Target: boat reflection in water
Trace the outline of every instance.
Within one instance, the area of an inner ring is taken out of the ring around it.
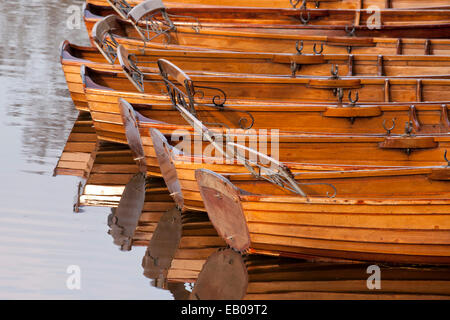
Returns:
[[[173,202],[162,179],[147,179],[143,173],[136,173],[130,180],[125,187],[121,198],[117,208],[112,208],[112,212],[108,217],[109,234],[113,237],[114,243],[119,246],[122,251],[132,250],[132,246],[146,246],[152,237],[158,222],[163,214],[173,206]]]
[[[84,206],[110,207],[112,212],[108,217],[108,224],[115,243],[124,250],[132,249],[129,244],[147,246],[151,236],[162,213],[173,207],[173,202],[162,179],[147,179],[140,173],[129,148],[125,145],[98,141],[89,113],[81,112],[74,124],[64,149],[54,170],[54,175],[69,175],[81,177],[75,200],[74,210],[77,211]],[[142,196],[142,190],[145,190],[145,197]]]
[[[310,262],[272,257],[250,256],[244,257],[231,249],[223,249],[210,256],[206,262],[200,274],[190,297],[192,299],[245,299],[249,300],[258,299],[264,300],[287,299],[396,299],[450,299],[450,268],[424,267],[419,268],[381,265],[376,266],[379,282],[375,279],[373,269],[370,264],[351,263]]]
[[[205,213],[197,212],[181,213],[176,207],[162,179],[146,177],[135,163],[132,153],[125,145],[98,142],[92,127],[92,121],[88,114],[80,113],[55,170],[55,175],[66,174],[78,176],[83,180],[79,185],[75,209],[84,206],[100,206],[111,207],[112,212],[108,217],[109,232],[115,245],[124,251],[131,250],[133,246],[148,246],[142,261],[143,275],[149,279],[152,286],[170,291],[175,299],[245,299],[249,300],[296,299],[450,299],[450,268],[378,265],[374,267],[367,263],[308,261],[276,257],[253,255],[243,255],[229,248],[225,249],[225,243],[218,235]]]
[[[142,266],[144,270],[144,275],[149,278],[158,279],[160,283],[166,282],[173,282],[194,283],[205,262],[208,257],[220,248],[225,246],[225,242],[220,238],[205,214],[201,213],[185,213],[181,214],[175,207],[163,214],[149,243],[144,257],[142,261]]]
[[[66,175],[77,176],[83,178],[87,178],[92,168],[93,163],[97,146],[97,138],[95,130],[93,127],[93,120],[88,112],[80,112],[75,122],[67,140],[65,146],[54,170],[54,175]]]

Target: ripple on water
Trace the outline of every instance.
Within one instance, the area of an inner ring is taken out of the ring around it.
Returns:
[[[0,151],[0,177],[2,181],[0,192],[0,299],[22,299],[129,298],[171,299],[170,294],[151,287],[148,280],[142,275],[141,260],[144,254],[143,248],[124,253],[118,251],[107,232],[106,220],[110,210],[104,208],[88,208],[78,216],[71,212],[78,179],[73,177],[52,177],[53,170],[62,151],[76,115],[59,62],[59,45],[65,39],[80,45],[89,45],[84,27],[80,30],[68,30],[64,24],[68,17],[67,8],[71,5],[82,6],[83,0],[16,0],[11,1],[0,1],[0,82],[0,133],[2,144]],[[66,286],[66,267],[71,264],[81,265],[83,286],[81,291],[69,291]]]

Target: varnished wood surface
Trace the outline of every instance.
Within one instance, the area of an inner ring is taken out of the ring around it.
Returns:
[[[238,109],[254,112],[275,108],[289,112],[302,109],[306,101],[313,104],[318,103],[334,103],[338,100],[333,94],[333,87],[336,83],[332,83],[325,79],[319,80],[305,78],[243,77],[195,76],[191,77],[196,84],[220,88],[227,93],[227,105],[234,106]],[[398,79],[388,80],[381,78],[372,80],[366,79],[357,80],[359,89],[347,89],[343,95],[343,104],[348,106],[348,92],[352,90],[352,97],[359,92],[359,102],[372,104],[392,105],[392,112],[397,108],[400,110],[409,108],[410,117],[417,131],[427,132],[446,132],[447,122],[445,112],[447,106],[445,100],[450,100],[450,96],[445,88],[450,85],[450,80],[424,79],[419,81],[414,79]],[[145,85],[146,93],[140,93],[122,73],[99,72],[86,68],[84,90],[99,138],[124,143],[126,142],[119,114],[117,99],[121,97],[134,104],[160,105],[169,103],[168,96],[160,94],[166,90],[158,76],[145,77],[154,81]],[[319,119],[335,120],[345,127],[352,128],[350,118],[371,118],[375,115],[358,114],[356,109],[353,114],[350,109],[345,109],[334,110],[331,105],[329,111]],[[438,101],[443,100],[437,108],[433,115],[429,114],[429,118],[421,116],[421,104],[411,110],[411,106],[421,101]],[[382,120],[374,119],[378,123],[376,131],[381,130],[383,121],[386,120],[386,128],[392,127],[392,119],[388,113],[386,118]],[[235,127],[239,118],[246,115],[242,113],[236,113],[236,118],[232,120]],[[401,131],[404,124],[397,122],[396,129]],[[315,109],[322,112],[329,109],[322,106]],[[355,127],[364,122],[357,119]],[[406,103],[401,107],[395,107],[401,102]],[[221,122],[229,122],[222,117]],[[199,101],[209,102],[206,98]],[[402,119],[407,114],[403,112]],[[280,124],[284,121],[280,117]],[[217,93],[211,90],[211,94]],[[436,125],[434,128],[428,125]]]
[[[446,163],[443,156],[448,142],[442,142],[438,148],[434,146],[429,149],[417,149],[408,155],[401,149],[389,149],[381,148],[376,140],[381,138],[362,136],[341,136],[325,135],[299,137],[279,137],[279,152],[272,154],[270,146],[265,153],[278,156],[279,160],[284,162],[295,172],[303,172],[307,170],[341,170],[362,167],[444,165]],[[169,189],[180,208],[192,210],[204,210],[195,178],[194,169],[206,168],[221,173],[242,173],[247,171],[240,163],[225,163],[224,158],[215,158],[205,153],[200,157],[184,156],[171,152],[171,148],[163,136],[152,134],[142,139],[146,156],[147,163],[152,164],[147,169],[148,173],[152,174],[155,167],[159,167]],[[241,141],[240,143],[251,145],[250,141]],[[312,163],[311,167],[302,163]],[[190,152],[197,152],[193,147]],[[326,164],[323,168],[318,164]],[[148,135],[145,130],[140,132]],[[434,161],[432,154],[436,155]],[[440,175],[445,177],[445,173]]]
[[[223,52],[219,51],[195,51],[146,49],[147,50],[128,50],[143,73],[158,73],[156,62],[162,58],[167,59],[189,74],[219,74],[223,73],[273,75],[297,77],[308,76],[331,76],[331,67],[337,67],[337,76],[357,76],[368,77],[372,76],[401,77],[438,77],[442,78],[450,75],[450,58],[446,56],[404,56],[390,55],[386,56],[380,55],[311,55],[272,53]],[[80,66],[84,64],[99,70],[114,71],[121,70],[116,59],[114,66],[109,64],[99,52],[91,47],[79,47],[66,41],[62,44],[61,61],[64,71],[76,74],[78,70],[69,67]],[[291,63],[296,63],[298,67],[293,76],[291,67]]]
[[[447,88],[450,84],[450,79],[410,79],[406,78],[392,79],[384,77],[371,78],[357,77],[350,78],[340,77],[336,80],[328,78],[306,77],[298,78],[252,75],[248,74],[236,76],[215,75],[190,75],[194,85],[218,88],[225,92],[227,98],[226,103],[245,104],[256,104],[261,103],[272,104],[289,103],[293,104],[305,102],[316,103],[324,102],[337,103],[338,99],[332,91],[337,88],[343,88],[344,92],[342,102],[349,103],[348,94],[351,89],[354,97],[358,91],[359,103],[408,102],[444,102],[450,100]],[[139,92],[129,80],[122,73],[99,71],[86,67],[84,71],[86,92],[92,89],[104,95],[106,100],[107,96],[119,93],[122,97],[127,99],[140,98],[139,102],[129,101],[133,103],[159,103],[169,100],[165,94],[166,89],[159,74],[144,74],[144,92]],[[204,97],[197,99],[198,102],[211,103],[211,98],[218,93],[211,90],[200,90],[204,92]]]
[[[345,193],[339,194],[341,175],[335,174],[338,193],[336,198],[310,196],[306,198],[292,195],[281,195],[275,186],[266,183],[271,191],[258,189],[258,192],[264,192],[268,195],[253,195],[250,187],[263,182],[254,180],[247,185],[235,184],[211,172],[199,172],[197,176],[211,221],[221,236],[225,234],[246,237],[242,232],[233,232],[233,224],[226,223],[227,217],[212,209],[219,203],[212,196],[214,192],[221,194],[216,198],[238,200],[234,207],[242,211],[250,234],[250,247],[239,247],[238,250],[253,250],[291,256],[317,256],[321,257],[356,260],[430,264],[450,264],[450,227],[447,223],[448,219],[448,180],[442,184],[442,191],[428,192],[416,180],[411,186],[414,190],[407,195],[395,190],[396,178],[381,175],[387,173],[382,170],[376,170],[376,177],[370,178],[362,171],[354,173],[361,178],[350,178],[356,193],[352,197]],[[215,185],[224,183],[230,185],[232,189],[217,189]],[[365,194],[366,186],[373,192],[380,190],[380,194]],[[324,172],[312,174],[317,177],[330,175]],[[414,175],[407,174],[407,181],[413,181]],[[233,246],[233,239],[225,238],[229,245]],[[409,168],[400,171],[412,173]],[[237,185],[243,190],[247,189],[250,193],[242,192]],[[402,187],[407,187],[403,182]],[[378,189],[377,184],[383,189]]]
[[[300,30],[257,28],[252,28],[247,24],[243,27],[208,26],[202,22],[202,28],[197,32],[188,26],[178,26],[175,32],[169,32],[170,40],[168,44],[165,36],[160,36],[145,44],[146,47],[177,48],[216,49],[240,51],[277,52],[295,52],[295,42],[301,40],[305,41],[303,53],[313,53],[313,45],[320,46],[324,42],[324,53],[347,53],[350,46],[352,53],[393,54],[449,54],[449,43],[447,39],[435,39],[440,33],[426,31],[426,28],[422,28],[422,34],[416,30],[409,37],[419,39],[407,39],[407,34],[392,29],[393,32],[380,34],[384,29],[376,31],[371,35],[357,33],[358,37],[348,37],[344,29],[328,34],[322,30],[314,35],[314,29],[312,34],[306,30]],[[125,21],[117,20],[117,24],[112,33],[118,42],[130,47],[145,47],[143,42],[133,26]],[[85,21],[87,29],[90,35],[93,27],[106,13],[102,10],[99,17],[86,9],[85,14]],[[445,31],[443,37],[447,37]]]
[[[447,5],[449,3],[445,0],[434,0],[425,2],[418,0],[393,0],[389,1],[381,0],[367,0],[363,1],[359,0],[327,0],[323,1],[319,1],[319,8],[356,9],[364,9],[374,5],[378,6],[380,8],[416,8],[439,7]],[[292,6],[289,0],[249,0],[244,2],[240,0],[184,0],[175,2],[173,1],[164,1],[164,5],[169,8],[176,6],[186,6],[190,4],[201,5],[237,6],[262,7],[268,7],[291,8]],[[110,4],[105,0],[86,0],[87,3],[102,6],[109,6]],[[127,0],[128,5],[135,6],[143,2],[143,0]],[[316,8],[316,5],[314,1],[306,1],[307,8]],[[297,6],[298,8],[301,4],[301,0]]]
[[[283,75],[287,77],[291,75],[291,62],[297,63],[296,73],[299,77],[307,75],[328,76],[333,65],[338,66],[338,72],[340,76],[387,76],[391,77],[402,76],[410,77],[423,76],[443,77],[450,74],[450,67],[445,67],[449,62],[447,57],[423,56],[419,57],[407,56],[400,57],[390,56],[381,57],[377,56],[343,55],[329,55],[319,56],[287,54],[229,53],[207,53],[179,51],[147,50],[144,55],[138,53],[141,51],[130,51],[137,56],[138,61],[146,61],[139,64],[144,72],[150,72],[155,73],[157,59],[164,57],[168,58],[191,74],[202,73],[217,75],[222,72],[264,74],[269,75]],[[72,45],[66,41],[62,44],[61,57],[61,62],[71,96],[77,109],[89,111],[82,86],[82,80],[80,74],[80,66],[84,64],[97,70],[121,72],[121,68],[117,65],[109,65],[104,59],[94,48],[79,47]]]
[[[280,29],[293,29],[297,34],[314,35],[346,36],[345,26],[354,25],[356,30],[356,35],[360,37],[375,36],[387,37],[422,38],[446,38],[449,19],[448,10],[398,10],[394,9],[386,10],[381,9],[379,13],[380,19],[376,29],[372,26],[369,18],[374,15],[364,10],[341,9],[337,10],[329,9],[309,9],[306,17],[302,10],[290,8],[281,9],[273,8],[210,6],[184,6],[165,9],[176,26],[190,25],[198,23],[201,29],[210,27],[233,28],[257,28]],[[95,16],[105,16],[108,12],[104,8],[88,5],[86,11]],[[307,24],[301,20],[302,14],[304,20],[309,16]]]

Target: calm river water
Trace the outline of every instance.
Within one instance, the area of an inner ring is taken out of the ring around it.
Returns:
[[[82,213],[73,214],[72,207],[79,179],[71,176],[51,176],[77,115],[70,98],[59,61],[59,45],[65,38],[76,44],[88,44],[87,33],[80,19],[80,30],[67,28],[67,20],[74,18],[70,15],[78,10],[73,5],[81,10],[83,0],[15,0],[0,2],[0,116],[1,154],[0,177],[2,184],[0,191],[0,299],[173,299],[169,292],[151,286],[149,279],[144,277],[141,262],[146,248],[136,248],[128,252],[120,252],[108,234],[107,216],[111,211],[107,208],[85,208]],[[80,266],[81,273],[81,290],[68,290],[66,283],[68,277],[67,268],[72,265]],[[73,26],[77,27],[77,21],[71,20]]]

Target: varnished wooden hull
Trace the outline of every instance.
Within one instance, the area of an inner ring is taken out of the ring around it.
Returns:
[[[165,50],[148,49],[130,51],[142,72],[147,73],[155,73],[159,72],[156,64],[159,59],[163,58],[170,61],[189,74],[241,74],[270,75],[300,77],[305,76],[331,76],[331,68],[337,68],[337,76],[374,77],[421,77],[448,78],[450,74],[450,58],[446,56],[398,56],[362,55],[308,55],[273,53],[258,53],[207,51]],[[118,60],[112,65],[97,51],[91,47],[82,47],[71,44],[65,40],[61,46],[61,62],[64,70],[69,66],[80,66],[84,64],[99,70],[120,71]],[[293,72],[292,67],[293,62],[299,67]],[[67,72],[76,73],[75,69]]]
[[[318,80],[303,78],[249,78],[229,77],[226,81],[224,77],[195,76],[193,82],[203,85],[224,89],[228,98],[226,105],[236,105],[238,109],[264,110],[263,106],[269,110],[270,106],[282,105],[296,107],[303,105],[307,102],[314,104],[319,102],[334,103],[336,100],[331,87],[321,87],[322,83],[328,84],[328,80]],[[89,107],[99,138],[115,142],[126,143],[119,114],[118,99],[122,97],[132,104],[146,104],[151,105],[168,104],[169,100],[167,96],[160,93],[166,90],[156,74],[153,78],[155,81],[145,87],[147,93],[139,93],[122,73],[96,72],[86,68],[84,90],[86,98],[89,102]],[[446,91],[445,87],[450,86],[450,80],[426,79],[422,80],[410,79],[400,79],[388,80],[380,79],[366,79],[356,80],[359,94],[360,102],[364,103],[387,102],[387,106],[394,101],[410,102],[414,103],[422,101],[450,101],[450,90]],[[434,128],[438,131],[446,131],[446,116],[444,111],[441,124],[436,123],[438,127],[442,125],[444,129]],[[344,101],[349,98],[344,95]],[[330,117],[340,117],[336,114]],[[257,91],[257,95],[250,93]],[[344,102],[346,106],[349,102]]]
[[[318,257],[379,262],[418,264],[450,264],[450,239],[448,181],[440,181],[441,185],[433,192],[420,194],[427,177],[422,184],[415,185],[409,195],[396,191],[400,177],[379,176],[361,180],[355,179],[350,182],[353,188],[362,187],[362,192],[355,190],[354,196],[339,195],[339,189],[347,190],[339,183],[340,177],[335,181],[338,192],[337,198],[329,199],[322,197],[305,197],[278,194],[264,195],[243,192],[221,176],[209,171],[198,171],[197,178],[210,219],[222,237],[235,249],[297,257]],[[367,188],[371,193],[382,192],[376,196],[362,195]],[[238,185],[244,189],[253,189],[252,183]],[[334,180],[320,179],[315,182],[328,182]],[[383,184],[383,189],[378,189],[377,184]]]
[[[162,57],[169,58],[183,68],[188,68],[189,73],[204,73],[216,74],[221,72],[262,74],[271,75],[283,75],[287,76],[291,74],[291,61],[295,61],[299,66],[296,72],[297,76],[311,75],[326,76],[330,73],[331,65],[338,65],[340,75],[363,76],[384,76],[395,77],[399,76],[412,77],[447,77],[450,73],[450,60],[445,57],[424,56],[420,57],[401,57],[389,56],[381,59],[377,56],[342,56],[338,55],[314,57],[280,54],[212,53],[200,53],[180,51],[159,51],[148,50],[146,55],[139,55],[139,51],[132,51],[140,61],[148,61],[142,64],[144,72],[156,72],[155,64],[158,58]],[[120,73],[123,69],[118,65],[109,65],[105,60],[95,49],[75,46],[66,41],[61,45],[61,62],[71,96],[76,108],[85,111],[89,111],[83,88],[80,72],[81,64],[99,70],[116,72]]]
[[[205,97],[195,100],[199,102],[211,103],[211,98],[219,93],[214,88],[222,89],[226,96],[226,104],[291,104],[308,102],[309,103],[337,103],[338,99],[333,93],[335,89],[340,88],[344,89],[343,102],[348,103],[348,92],[352,90],[354,99],[355,91],[359,93],[359,103],[386,103],[397,102],[401,103],[434,102],[450,101],[450,79],[412,79],[406,78],[392,79],[384,77],[367,78],[363,77],[341,77],[335,80],[328,77],[310,77],[298,78],[250,75],[237,76],[213,75],[192,75],[191,78],[195,85],[213,88],[209,90],[202,90]],[[144,92],[139,92],[129,80],[123,74],[111,72],[98,72],[87,67],[84,71],[86,92],[93,88],[103,89],[127,98],[139,97],[139,102],[130,101],[130,103],[158,103],[170,101],[165,94],[166,88],[159,74],[145,74]]]
[[[387,149],[382,140],[391,138],[360,136],[341,136],[325,135],[288,137],[278,137],[278,148],[272,156],[285,163],[295,172],[334,170],[342,170],[352,168],[395,166],[424,166],[444,164],[443,155],[450,142],[449,137],[431,138],[435,141],[442,140],[429,149],[416,149],[409,155],[400,149]],[[223,174],[249,172],[242,164],[236,162],[228,163],[222,158],[215,158],[205,155],[198,157],[174,155],[166,139],[152,128],[149,135],[145,131],[141,130],[143,148],[148,174],[155,174],[154,170],[159,168],[164,179],[178,207],[184,210],[192,210],[205,211],[204,205],[195,179],[195,170],[205,168]],[[266,153],[271,154],[271,147],[267,147]],[[190,150],[195,153],[195,148]]]
[[[360,37],[420,38],[431,39],[447,38],[450,27],[450,15],[447,10],[380,10],[377,25],[373,22],[373,12],[347,9],[340,10],[326,9],[310,9],[306,17],[300,14],[300,10],[294,9],[260,8],[244,7],[185,6],[187,7],[174,7],[165,9],[176,27],[186,25],[198,25],[201,29],[216,28],[233,29],[231,28],[263,30],[276,33],[283,29],[283,33],[290,32],[298,36],[307,35],[316,35],[336,37],[348,36],[348,26],[355,26],[355,36]],[[87,5],[86,14],[91,19],[86,19],[87,28],[89,33],[96,17],[108,15],[107,9]],[[308,20],[304,23],[304,19]]]
[[[440,7],[448,5],[448,2],[444,0],[439,0],[429,1],[425,3],[419,0],[392,0],[388,2],[381,0],[367,0],[363,1],[355,0],[337,0],[331,1],[320,1],[319,6],[320,8],[341,9],[366,9],[371,6],[375,5],[381,8],[425,8],[429,7],[434,8]],[[169,8],[175,6],[186,6],[191,4],[202,5],[238,6],[263,7],[291,8],[292,6],[289,0],[255,0],[246,1],[236,0],[184,0],[175,2],[164,1],[165,6]],[[103,6],[109,6],[109,3],[105,0],[87,0],[86,2],[94,5]],[[131,6],[135,6],[143,2],[143,0],[128,0],[127,3]],[[306,6],[311,9],[316,8],[316,5],[314,1],[307,1]],[[297,6],[297,7],[301,5],[301,0]]]
[[[296,42],[303,41],[303,53],[310,54],[314,53],[313,46],[317,46],[316,50],[320,50],[320,47],[323,43],[323,54],[344,54],[348,53],[361,54],[386,54],[394,55],[398,54],[411,55],[444,55],[450,53],[450,41],[446,39],[431,39],[425,38],[421,39],[365,37],[329,36],[322,34],[318,36],[296,34],[289,30],[277,31],[259,30],[248,28],[203,28],[197,32],[193,31],[191,27],[177,27],[177,33],[170,33],[170,40],[168,44],[165,37],[158,37],[144,44],[134,27],[130,24],[118,19],[118,25],[111,31],[117,41],[129,48],[155,48],[185,50],[208,50],[213,49],[254,52],[272,52],[295,53]],[[84,16],[86,27],[91,38],[91,31],[95,24],[103,18],[103,11],[99,17],[87,9]]]

